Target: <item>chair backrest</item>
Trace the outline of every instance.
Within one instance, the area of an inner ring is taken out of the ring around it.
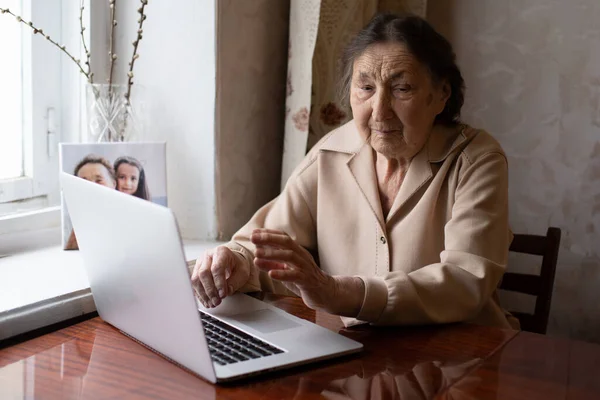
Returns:
[[[499,288],[503,290],[518,292],[537,296],[534,314],[515,312],[511,313],[520,320],[522,330],[543,334],[546,332],[550,309],[557,261],[561,236],[561,229],[554,227],[549,227],[546,236],[523,234],[515,234],[509,251],[542,256],[542,262],[540,276],[509,272],[505,273]]]

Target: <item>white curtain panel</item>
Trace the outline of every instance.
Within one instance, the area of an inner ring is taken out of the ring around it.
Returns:
[[[289,37],[287,87],[285,129],[283,151],[282,174],[281,187],[283,188],[288,178],[305,155],[308,133],[309,113],[311,102],[312,70],[312,60],[318,31],[321,0],[290,0],[290,16]]]

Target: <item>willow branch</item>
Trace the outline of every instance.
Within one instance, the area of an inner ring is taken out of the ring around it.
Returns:
[[[109,50],[110,63],[109,80],[109,94],[111,93],[112,89],[113,73],[115,61],[117,60],[117,56],[114,52],[114,33],[117,23],[115,15],[116,11],[116,0],[111,0],[109,1],[111,16],[111,26]]]
[[[131,87],[133,83],[133,70],[135,62],[139,56],[137,53],[139,43],[143,36],[143,24],[146,18],[144,11],[147,4],[149,0],[141,0],[141,6],[138,10],[140,17],[138,20],[139,27],[138,25],[137,38],[132,43],[134,47],[132,58],[129,64],[128,79],[128,86],[126,95],[125,95],[127,103],[129,104],[131,91]]]
[[[85,0],[82,0],[81,3],[79,19],[80,21],[80,30],[81,38],[85,53],[86,57],[86,62],[88,75],[89,75],[91,71],[91,67],[90,60],[91,55],[87,47],[84,34],[85,29],[86,29],[83,23],[84,1]],[[92,84],[93,82],[93,77],[89,77],[89,83]]]
[[[127,87],[127,92],[125,95],[126,103],[128,106],[131,104],[130,99],[131,92],[131,88],[133,84],[133,76],[134,78],[133,70],[135,62],[139,57],[137,53],[139,43],[143,36],[143,24],[146,18],[145,12],[145,7],[148,3],[148,0],[140,0],[142,6],[137,10],[141,17],[138,20],[138,25],[137,37],[132,43],[134,47],[132,58],[129,64],[128,78]],[[124,117],[124,121],[122,130],[120,136],[120,141],[124,141],[124,134],[127,127],[128,108],[126,108]]]
[[[8,9],[0,8],[0,13],[5,14],[9,14],[16,18],[17,21],[22,23],[32,29],[34,34],[40,34],[48,41],[58,48],[70,58],[76,64],[80,71],[87,79],[90,84],[93,78],[93,73],[89,73],[85,71],[81,64],[80,60],[71,55],[71,53],[67,50],[65,45],[60,45],[55,41],[48,35],[44,34],[43,30],[34,26],[32,22],[28,22],[24,21],[21,17],[13,13]]]

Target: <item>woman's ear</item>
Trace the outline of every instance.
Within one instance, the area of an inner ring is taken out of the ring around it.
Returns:
[[[435,93],[437,106],[436,110],[436,116],[443,112],[452,92],[450,84],[446,81],[445,81],[439,85]]]
[[[446,81],[445,80],[442,86],[442,99],[445,106],[446,103],[450,97],[452,92],[450,84]]]

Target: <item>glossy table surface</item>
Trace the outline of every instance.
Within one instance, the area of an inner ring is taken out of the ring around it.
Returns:
[[[291,313],[361,342],[366,346],[363,353],[269,374],[261,377],[226,385],[212,385],[172,364],[123,335],[98,317],[0,350],[0,399],[177,399],[181,398],[216,399],[242,398],[247,399],[432,399],[600,399],[600,346],[526,333],[465,324],[431,327],[408,328],[404,327],[384,328],[364,326],[345,330],[339,318],[306,308],[299,299],[266,295],[265,300]]]

